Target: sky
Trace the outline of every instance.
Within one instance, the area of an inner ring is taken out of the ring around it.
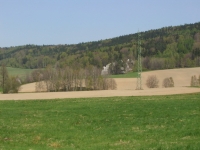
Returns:
[[[29,44],[42,45],[73,44],[77,44],[83,42],[97,41],[129,34],[137,33],[138,31],[147,31],[152,29],[156,29],[169,26],[174,26],[200,22],[200,0],[0,0],[0,47],[4,47],[17,46]]]

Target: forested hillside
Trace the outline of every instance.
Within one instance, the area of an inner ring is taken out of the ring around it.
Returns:
[[[136,64],[137,58],[137,33],[134,34],[126,35],[110,39],[71,45],[29,45],[10,47],[0,48],[0,63],[3,63],[10,67],[27,68],[44,68],[48,65],[63,67],[68,66],[75,68],[85,68],[91,65],[101,68],[107,64],[115,61],[115,65],[119,67],[124,65],[128,59],[133,61],[129,61],[133,64],[132,68]],[[141,32],[142,41],[142,61],[144,69],[149,69],[153,70],[158,69],[164,69],[186,67],[191,67],[200,66],[200,22],[197,23],[175,26],[166,27],[159,29]]]

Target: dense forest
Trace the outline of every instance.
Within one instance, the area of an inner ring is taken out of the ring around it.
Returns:
[[[137,52],[138,34],[136,33],[113,38],[104,40],[89,42],[70,45],[33,45],[30,44],[22,46],[10,47],[6,47],[0,48],[0,64],[4,63],[8,66],[12,67],[23,68],[29,68],[33,69],[38,68],[44,68],[49,65],[62,68],[67,67],[65,66],[76,68],[86,68],[89,66],[95,66],[98,68],[102,68],[110,63],[114,63],[114,66],[119,68],[122,67],[126,67],[127,63],[127,60],[129,60],[129,65],[134,71],[137,59]],[[142,58],[143,69],[151,70],[160,69],[180,68],[185,67],[193,67],[200,66],[200,22],[192,24],[188,24],[177,26],[164,27],[159,29],[142,32],[140,33],[142,38],[141,40]],[[111,72],[114,74],[119,73],[116,68]]]

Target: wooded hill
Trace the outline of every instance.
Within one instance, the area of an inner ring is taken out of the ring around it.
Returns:
[[[85,68],[91,65],[101,68],[109,63],[114,62],[116,67],[125,66],[127,59],[132,60],[133,68],[134,69],[134,64],[136,64],[137,58],[137,44],[138,34],[137,33],[104,40],[68,45],[41,45],[43,46],[35,45],[28,45],[12,47],[8,47],[0,48],[0,63],[3,63],[10,67],[25,68],[43,68],[49,65],[57,66],[62,67],[69,66],[75,68]],[[160,29],[145,31],[147,32],[141,32],[142,42],[142,57],[143,69],[148,69],[152,70],[159,69],[165,69],[187,67],[191,67],[200,66],[200,22],[199,23],[180,25],[182,26],[176,26],[164,27]],[[111,73],[118,73],[116,70]]]

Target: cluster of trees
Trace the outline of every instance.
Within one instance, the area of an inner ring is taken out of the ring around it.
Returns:
[[[29,45],[13,47],[0,48],[0,63],[8,64],[7,66],[22,68],[44,68],[50,65],[57,65],[60,67],[70,66],[77,69],[82,68],[86,68],[91,65],[95,66],[101,69],[109,63],[116,63],[119,69],[121,65],[123,68],[128,59],[136,63],[137,57],[137,34],[131,34],[109,39],[91,42],[68,45],[44,45],[40,46],[36,45]],[[199,23],[189,24],[184,25],[180,26],[168,27],[155,30],[145,31],[147,32],[141,32],[142,41],[141,42],[143,62],[144,69],[152,70],[159,69],[179,68],[184,67],[191,67],[200,66],[200,21]],[[121,72],[115,70],[115,68],[111,70],[113,74],[117,74]]]
[[[199,67],[200,65],[200,57],[196,57],[195,59],[192,59],[190,54],[188,54],[183,57],[178,57],[180,56],[174,57],[164,58],[152,57],[148,57],[142,58],[142,64],[143,70],[158,70],[167,69],[180,68]]]
[[[18,77],[13,76],[9,76],[8,73],[6,66],[3,63],[0,68],[0,88],[1,88],[3,93],[18,93],[21,83]]]
[[[117,86],[115,80],[111,78],[107,78],[106,76],[102,76],[101,74],[101,70],[97,69],[99,68],[93,67],[91,66],[86,69],[73,69],[69,67],[61,68],[53,68],[48,66],[46,69],[36,70],[31,74],[32,78],[36,83],[36,91],[40,92],[43,91],[53,92],[62,91],[75,91],[96,90],[107,90],[109,89],[113,90],[117,88]],[[30,76],[27,78],[30,79]]]

